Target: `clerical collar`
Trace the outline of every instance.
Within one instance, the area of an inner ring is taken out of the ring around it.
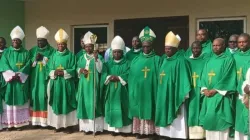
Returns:
[[[121,62],[122,60],[123,59],[117,60],[114,59],[114,62],[117,63]]]
[[[21,48],[21,47],[17,49],[13,47],[13,48],[15,51],[19,51]]]
[[[91,54],[86,53],[87,56],[89,57],[93,57],[95,55],[93,53]]]
[[[5,46],[3,49],[0,49],[1,54],[6,48]]]
[[[147,56],[152,54],[153,51],[149,52],[151,53],[145,54],[143,51],[143,55]]]
[[[141,49],[134,49],[133,52],[137,52],[141,51]]]
[[[63,52],[57,51],[61,54],[62,54],[66,52],[67,50],[66,48]]]
[[[233,48],[235,49],[229,48],[229,51],[232,53],[238,50],[238,48]]]

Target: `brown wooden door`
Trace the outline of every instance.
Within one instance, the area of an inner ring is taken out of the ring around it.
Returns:
[[[165,38],[166,34],[170,31],[172,31],[176,34],[179,34],[182,39],[180,46],[180,48],[185,49],[187,49],[189,45],[189,17],[187,16],[180,16],[176,17],[165,17],[149,18],[129,19],[123,19],[115,20],[114,23],[114,34],[116,35],[120,35],[124,40],[126,44],[126,46],[131,46],[131,41],[133,36],[138,36],[141,31],[145,26],[149,26],[155,33],[157,37],[153,45],[155,50],[158,55],[162,55],[164,52],[164,48]]]

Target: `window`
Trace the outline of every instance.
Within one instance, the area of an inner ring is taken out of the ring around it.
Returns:
[[[102,56],[107,48],[108,29],[108,25],[106,24],[104,25],[89,25],[77,26],[73,26],[73,38],[74,42],[73,43],[74,47],[74,52],[75,54],[79,52],[81,50],[80,39],[83,36],[89,31],[96,35],[97,35],[97,42],[96,42],[99,48],[99,52]]]
[[[208,30],[210,39],[212,40],[218,37],[219,37],[223,38],[227,40],[232,34],[240,34],[246,32],[246,17],[233,17],[229,18],[213,18],[201,19],[197,19],[197,30],[200,29],[206,29]]]

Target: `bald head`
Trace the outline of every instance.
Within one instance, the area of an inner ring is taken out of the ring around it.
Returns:
[[[208,39],[208,33],[206,29],[199,29],[196,34],[196,40],[200,41],[202,43],[206,42]]]
[[[249,34],[246,33],[242,33],[238,38],[238,46],[241,51],[245,52],[245,51],[249,50],[250,46],[250,38]]]
[[[225,51],[225,40],[222,38],[216,38],[213,42],[213,52],[218,55],[219,55],[223,52]]]

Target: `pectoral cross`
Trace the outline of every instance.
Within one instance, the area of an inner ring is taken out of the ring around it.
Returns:
[[[117,82],[114,83],[115,89],[117,88]]]
[[[208,73],[209,79],[209,83],[210,85],[212,81],[212,77],[216,75],[213,71],[212,69],[210,73]]]
[[[146,67],[143,69],[142,68],[142,72],[144,72],[144,78],[147,78],[147,73],[151,70]]]
[[[163,77],[166,75],[163,70],[161,74],[160,72],[160,84],[162,84],[162,81]]]
[[[193,79],[193,86],[196,87],[196,79],[200,76],[195,74],[197,73],[195,72],[194,72],[192,77]]]
[[[21,67],[22,65],[23,67],[23,63],[18,62],[17,64],[16,62],[16,65],[20,71]]]
[[[38,62],[39,66],[40,72],[42,71],[43,63],[42,62]]]
[[[88,70],[87,81],[89,81],[90,74],[93,72],[90,70]]]
[[[61,63],[59,67],[56,68],[59,70],[64,70],[64,67],[62,67]]]
[[[240,68],[237,72],[238,76],[238,80],[240,80],[242,77],[242,68]]]

